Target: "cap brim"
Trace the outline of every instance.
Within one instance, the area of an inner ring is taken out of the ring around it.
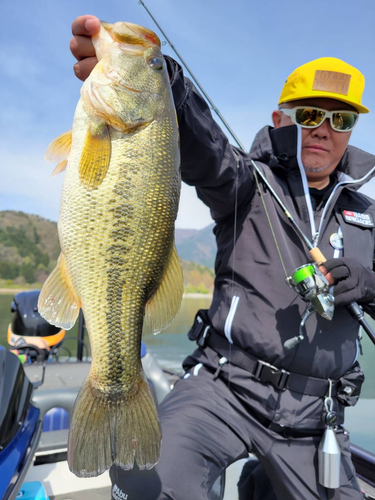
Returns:
[[[311,94],[306,96],[302,95],[297,98],[290,100],[283,99],[285,100],[279,102],[278,104],[282,104],[284,102],[290,102],[308,99],[323,98],[332,99],[343,102],[350,105],[354,108],[361,114],[365,114],[370,112],[370,110],[361,104],[355,103],[348,99],[342,98],[337,98],[337,94],[321,93],[318,92],[312,96]]]

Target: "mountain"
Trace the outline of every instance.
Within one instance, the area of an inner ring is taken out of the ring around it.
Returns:
[[[214,268],[214,264],[217,247],[213,231],[214,223],[201,230],[180,229],[176,229],[176,245],[179,257],[182,259],[200,264],[209,268]]]
[[[54,267],[60,251],[59,243],[57,235],[57,225],[56,223],[35,215],[26,214],[22,212],[6,211],[0,212],[0,278],[12,280],[20,284],[25,283],[44,282],[49,273]]]
[[[57,229],[57,223],[38,216],[14,211],[1,211],[0,216],[0,279],[7,280],[9,284],[43,283],[54,267],[60,251]],[[201,230],[187,229],[176,229],[176,244],[184,275],[185,291],[203,293],[212,292],[214,276],[213,267],[216,246],[211,225]]]
[[[196,229],[180,229],[176,228],[175,231],[175,240],[176,246],[178,246],[187,239],[188,239],[195,235],[200,231]]]

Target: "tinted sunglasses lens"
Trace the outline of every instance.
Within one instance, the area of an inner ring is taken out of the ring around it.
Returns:
[[[358,117],[359,116],[354,113],[348,112],[341,112],[337,113],[333,113],[332,118],[332,128],[336,130],[344,131],[348,131],[352,129],[355,125]]]
[[[325,112],[316,109],[308,108],[300,108],[296,110],[296,122],[300,125],[304,127],[315,127],[320,125],[323,121],[325,117]]]

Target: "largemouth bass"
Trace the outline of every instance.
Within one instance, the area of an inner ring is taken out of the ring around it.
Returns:
[[[45,157],[50,161],[60,160],[56,172],[66,169],[63,187],[58,227],[61,251],[56,267],[43,286],[39,300],[39,312],[50,323],[65,329],[72,328],[82,307],[91,344],[92,360],[90,371],[80,390],[76,400],[68,439],[68,463],[71,471],[81,477],[97,476],[115,463],[126,469],[134,468],[134,459],[140,469],[150,469],[159,459],[161,436],[156,409],[142,371],[140,349],[143,322],[145,318],[152,331],[157,332],[169,325],[179,308],[183,289],[183,278],[174,243],[174,223],[177,215],[180,187],[178,129],[165,61],[160,50],[160,40],[151,30],[129,23],[102,24],[100,33],[92,38],[99,62],[82,88],[71,131],[61,135],[50,144]]]

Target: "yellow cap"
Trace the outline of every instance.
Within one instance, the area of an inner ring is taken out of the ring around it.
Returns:
[[[332,98],[346,103],[352,106],[360,113],[368,113],[369,109],[361,105],[361,99],[365,84],[365,79],[361,72],[352,66],[339,59],[327,57],[314,60],[299,67],[291,73],[287,79],[283,88],[278,104],[290,101],[313,98]]]

